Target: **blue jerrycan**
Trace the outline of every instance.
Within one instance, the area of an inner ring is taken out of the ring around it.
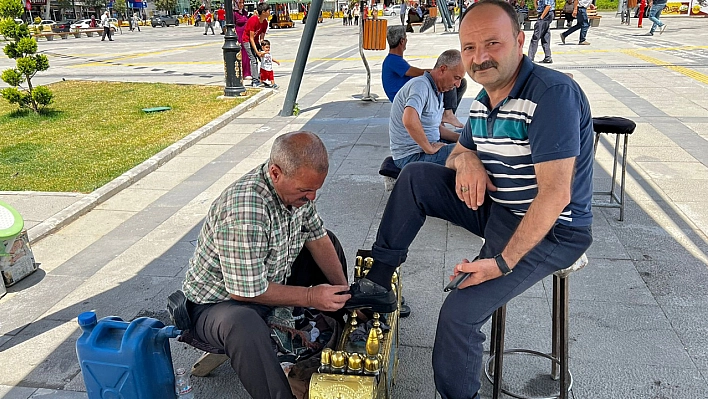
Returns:
[[[129,323],[117,317],[106,317],[97,321],[95,312],[83,312],[78,317],[78,322],[83,332],[76,344],[77,355],[82,372],[89,399],[176,399],[175,381],[169,342],[169,338],[176,338],[182,332],[173,326],[165,327],[163,323],[156,319],[144,317],[136,319]]]

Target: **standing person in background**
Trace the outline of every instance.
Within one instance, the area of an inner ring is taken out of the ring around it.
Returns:
[[[226,15],[223,4],[222,4],[216,13],[217,15],[217,20],[221,29],[221,33],[219,34],[224,35],[225,33],[225,15]]]
[[[360,13],[359,4],[357,3],[354,8],[353,12],[354,20],[354,24],[357,25],[358,25]]]
[[[134,13],[132,18],[133,30],[137,28],[138,32],[140,32],[140,26],[141,20],[138,14]]]
[[[258,87],[260,84],[258,77],[259,68],[258,64],[261,54],[257,44],[263,40],[268,27],[268,19],[270,16],[270,5],[267,3],[259,3],[256,8],[256,13],[250,17],[245,26],[242,38],[243,44],[247,51],[249,57],[252,82],[252,87]]]
[[[405,25],[405,19],[407,8],[407,1],[403,1],[402,5],[401,3],[400,14],[401,24],[404,25]]]
[[[205,28],[204,35],[207,35],[207,32],[210,28],[213,36],[215,34],[213,26],[213,15],[210,10],[207,10],[206,14],[205,15]]]
[[[587,8],[593,9],[596,7],[592,4],[592,0],[574,0],[574,8],[571,15],[578,20],[575,26],[560,34],[561,41],[564,45],[566,37],[578,30],[580,31],[579,45],[589,45],[590,43],[586,41],[586,36],[589,29],[590,25],[587,13]]]
[[[249,18],[248,16],[248,12],[245,8],[243,0],[237,0],[234,12],[234,21],[237,38],[241,47],[241,53],[242,75],[244,80],[251,80],[251,71],[248,53],[246,48],[242,39],[246,24]]]
[[[574,8],[575,10],[574,0],[565,0],[565,4],[563,10],[566,22],[566,27],[569,28],[572,26],[573,21],[575,18],[573,14]]]
[[[661,14],[667,3],[667,0],[650,0],[649,5],[650,7],[649,18],[653,23],[651,28],[649,32],[642,36],[653,36],[654,32],[659,28],[659,35],[664,34],[663,33],[666,28],[666,24],[661,21],[660,18]]]
[[[348,24],[350,26],[354,25],[353,24],[352,22],[354,17],[354,10],[349,8],[347,16]]]
[[[109,11],[105,11],[101,18],[101,26],[103,29],[103,33],[101,41],[105,40],[106,36],[108,36],[109,41],[113,41],[112,37],[111,36],[110,26],[109,15]]]
[[[98,27],[97,26],[96,18],[95,15],[92,15],[91,18],[91,20],[89,24],[89,27],[94,28]]]
[[[533,62],[537,49],[539,40],[540,40],[545,56],[541,63],[553,63],[551,54],[550,41],[550,25],[554,19],[555,0],[533,0],[538,14],[538,19],[534,27],[534,32],[529,45],[528,56]]]

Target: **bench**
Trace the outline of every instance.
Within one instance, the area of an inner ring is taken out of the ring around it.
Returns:
[[[70,33],[71,32],[61,32],[57,33],[53,32],[44,32],[40,33],[36,33],[32,35],[36,38],[43,37],[47,39],[49,41],[53,41],[56,35],[63,39],[67,39]]]
[[[533,30],[532,23],[538,20],[538,13],[534,10],[530,10],[523,22],[523,30]],[[559,29],[565,28],[565,14],[562,8],[554,10],[554,20],[556,23],[554,28]],[[550,29],[554,29],[553,23],[551,25]]]

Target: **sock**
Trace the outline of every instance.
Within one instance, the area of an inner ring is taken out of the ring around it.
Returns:
[[[391,281],[393,274],[398,266],[393,266],[374,260],[374,262],[366,277],[366,278],[379,285],[387,289],[387,290],[391,290]]]

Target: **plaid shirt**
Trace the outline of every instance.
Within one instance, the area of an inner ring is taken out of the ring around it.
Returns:
[[[200,233],[195,252],[190,261],[183,287],[186,297],[194,303],[214,303],[228,300],[230,294],[246,297],[254,297],[262,294],[267,290],[269,282],[282,284],[290,274],[292,264],[306,242],[325,237],[326,231],[312,201],[300,207],[288,209],[276,194],[266,162],[243,176],[226,189],[212,204]]]

